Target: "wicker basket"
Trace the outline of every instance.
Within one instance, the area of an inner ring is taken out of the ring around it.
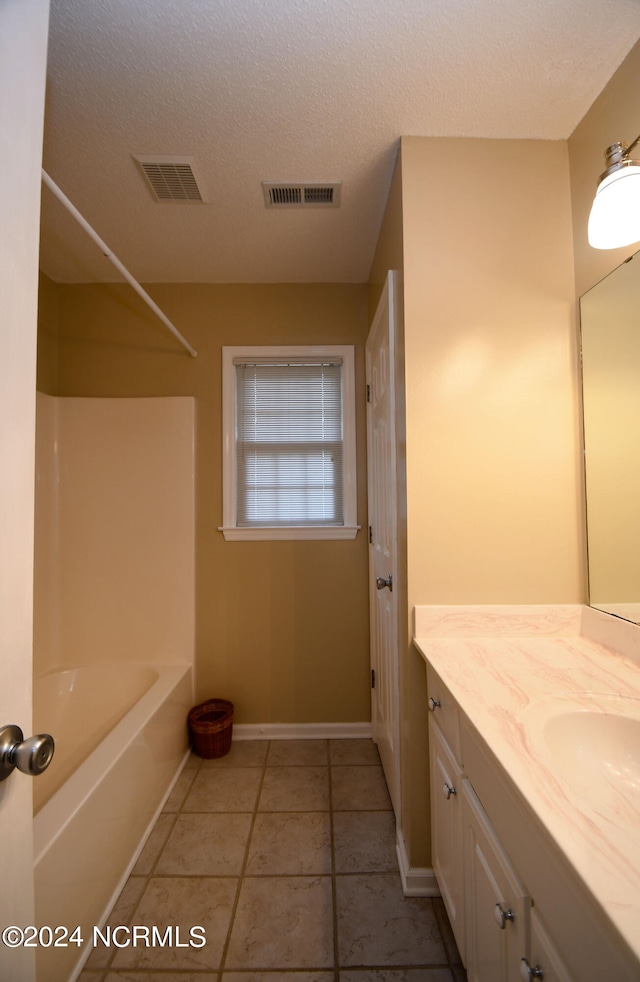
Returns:
[[[211,699],[191,709],[188,714],[188,726],[193,749],[198,756],[208,759],[221,757],[228,753],[230,749],[232,736],[232,726],[234,706],[231,701],[220,699]]]

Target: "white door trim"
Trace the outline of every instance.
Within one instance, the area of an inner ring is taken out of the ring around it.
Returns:
[[[374,739],[378,745],[398,827],[401,823],[399,693],[398,521],[396,465],[396,405],[395,354],[398,325],[397,289],[398,273],[389,270],[366,344],[368,483],[369,513],[369,579],[371,646],[371,668],[376,674],[376,688],[372,688],[372,727]],[[376,577],[386,578],[390,573],[396,591],[377,591]],[[379,467],[378,457],[384,457],[384,465]],[[381,440],[385,440],[384,449],[380,450]],[[379,405],[384,415],[377,412]]]

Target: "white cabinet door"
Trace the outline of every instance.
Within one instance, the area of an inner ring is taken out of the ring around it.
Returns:
[[[466,779],[462,782],[461,795],[466,850],[465,887],[467,938],[467,970],[469,982],[514,982],[520,978],[521,962],[529,950],[528,943],[530,902],[514,870],[508,860],[470,783]]]
[[[431,816],[432,828],[432,857],[433,867],[461,957],[465,962],[465,941],[463,832],[460,791],[462,781],[460,767],[435,720],[431,716],[429,721]]]
[[[531,911],[531,925],[530,956],[526,963],[521,967],[521,979],[527,980],[528,975],[533,981],[536,977],[535,970],[543,973],[536,978],[542,979],[546,982],[574,982],[573,978],[569,973],[534,906]]]

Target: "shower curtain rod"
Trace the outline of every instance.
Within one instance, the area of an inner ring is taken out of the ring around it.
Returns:
[[[105,255],[119,271],[133,288],[151,309],[193,357],[197,357],[197,352],[187,341],[152,299],[113,253],[72,203],[51,178],[43,168],[42,173],[42,180],[46,185],[94,241]]]

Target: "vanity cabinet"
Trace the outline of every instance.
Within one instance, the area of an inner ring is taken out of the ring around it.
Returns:
[[[520,864],[545,863],[544,850],[536,854],[537,844],[528,839],[525,812],[514,810],[510,799],[491,770],[487,770],[484,753],[450,693],[431,666],[427,665],[429,708],[430,780],[433,866],[469,982],[518,982],[538,979],[547,982],[577,982],[577,977],[569,974],[558,947],[545,926],[544,909],[531,889],[526,887]],[[551,884],[557,871],[551,861],[544,874]],[[496,823],[507,833],[508,846],[496,829]],[[590,974],[588,978],[600,982],[604,976]]]
[[[431,768],[430,785],[433,865],[470,982],[515,982],[537,979],[558,982],[640,982],[640,863],[638,811],[631,762],[634,734],[621,725],[637,718],[640,684],[638,628],[586,607],[569,605],[416,606],[414,642],[426,665]]]

